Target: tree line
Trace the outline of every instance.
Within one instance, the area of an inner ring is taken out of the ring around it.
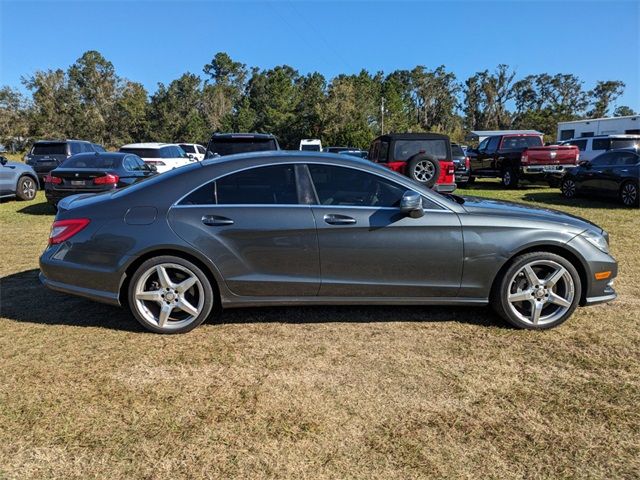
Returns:
[[[138,141],[172,141],[204,143],[213,131],[274,133],[284,148],[297,148],[300,138],[319,138],[327,145],[344,145],[366,148],[381,131],[383,116],[385,132],[409,132],[430,131],[446,133],[460,142],[468,131],[514,128],[540,130],[549,141],[554,139],[558,122],[592,117],[632,115],[634,110],[626,106],[613,107],[624,91],[625,83],[617,80],[600,80],[589,90],[575,74],[540,74],[517,78],[516,72],[507,65],[498,65],[493,71],[483,70],[462,81],[443,65],[433,69],[417,66],[411,70],[397,70],[390,73],[361,71],[357,74],[341,74],[329,80],[318,72],[302,74],[288,64],[268,69],[248,66],[219,51],[203,68],[202,75],[187,73],[166,85],[160,82],[156,91],[150,94],[142,84],[119,76],[112,63],[97,51],[87,51],[67,69],[38,71],[21,79],[28,95],[8,86],[0,87],[0,143],[10,145],[18,139],[69,138],[87,139],[111,147]]]

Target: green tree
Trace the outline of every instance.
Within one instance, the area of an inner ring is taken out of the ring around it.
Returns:
[[[17,90],[6,86],[0,88],[0,143],[9,148],[20,148],[29,133],[28,128],[28,107],[25,97]]]
[[[594,89],[589,92],[589,94],[592,100],[593,108],[588,113],[589,118],[599,118],[604,117],[608,114],[610,106],[619,97],[624,93],[625,83],[621,81],[598,81]]]
[[[613,116],[615,117],[628,116],[638,115],[637,114],[632,108],[622,105],[624,106],[618,106],[614,111]]]

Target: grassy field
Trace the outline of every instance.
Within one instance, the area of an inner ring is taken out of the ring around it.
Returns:
[[[0,202],[1,245],[0,378],[0,478],[68,479],[240,478],[637,478],[640,468],[640,263],[638,255],[638,213],[614,204],[583,200],[578,208],[560,198],[558,191],[541,187],[502,192],[494,182],[483,182],[467,192],[561,209],[595,221],[611,233],[613,253],[620,263],[619,299],[612,304],[580,309],[559,329],[535,333],[508,328],[487,309],[402,307],[278,308],[225,311],[218,323],[207,323],[185,336],[162,336],[145,333],[125,311],[44,290],[37,282],[37,258],[44,247],[53,216],[40,193],[32,203]]]

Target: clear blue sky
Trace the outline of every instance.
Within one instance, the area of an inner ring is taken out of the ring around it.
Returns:
[[[520,76],[532,73],[574,73],[584,80],[586,88],[591,88],[597,80],[617,79],[627,83],[625,95],[619,102],[640,111],[640,1],[494,2],[475,1],[423,2],[337,2],[267,1],[262,2],[150,1],[91,1],[77,2],[49,1],[41,2],[0,0],[0,85],[20,86],[20,77],[41,69],[66,68],[86,50],[96,49],[113,62],[119,75],[142,83],[152,93],[159,82],[168,83],[186,71],[201,74],[203,65],[219,50],[248,65],[268,68],[280,64],[289,64],[303,73],[319,71],[329,78],[339,73],[357,72],[361,69],[389,71],[421,65],[434,68],[443,63],[461,79],[481,70],[505,63],[515,68]]]

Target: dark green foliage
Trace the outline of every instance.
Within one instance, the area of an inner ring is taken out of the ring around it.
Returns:
[[[612,105],[623,92],[625,84],[619,81],[601,81],[589,92],[574,74],[549,74],[529,75],[517,81],[515,71],[506,65],[498,65],[494,71],[484,70],[460,82],[444,65],[431,70],[421,65],[409,70],[396,70],[387,75],[363,70],[357,74],[341,74],[329,80],[316,71],[305,75],[286,65],[264,70],[235,61],[225,53],[219,52],[203,68],[204,78],[188,72],[166,85],[160,83],[151,97],[142,85],[117,76],[113,65],[97,51],[87,51],[68,69],[38,71],[22,80],[32,97],[28,99],[9,87],[0,87],[0,143],[15,144],[26,138],[85,138],[113,147],[136,141],[179,141],[204,143],[213,131],[263,132],[276,134],[283,148],[297,148],[300,138],[320,138],[324,144],[367,148],[374,137],[383,131],[390,132],[434,131],[448,133],[454,140],[463,141],[465,132],[474,129],[530,128],[541,130],[552,140],[559,121],[611,114]],[[620,106],[612,113],[617,116],[634,114],[630,107]]]

